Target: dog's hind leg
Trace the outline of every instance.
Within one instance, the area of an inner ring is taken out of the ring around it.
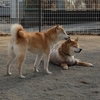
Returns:
[[[39,72],[38,69],[38,67],[42,58],[43,54],[39,54],[38,56],[37,54],[35,61],[33,71],[38,72]]]
[[[11,75],[10,68],[13,62],[16,58],[15,54],[11,54],[13,55],[10,55],[9,60],[7,64],[7,75]]]
[[[49,71],[48,68],[49,61],[50,57],[50,55],[44,54],[44,68],[48,74],[52,74],[53,73]]]
[[[9,59],[7,65],[7,75],[11,75],[10,68],[13,62],[16,58],[16,57],[13,51],[13,48],[9,43],[8,48],[8,57]]]
[[[22,75],[22,66],[24,62],[25,55],[23,54],[21,55],[20,55],[16,58],[18,58],[18,68],[19,76],[20,78],[24,78],[26,77]]]

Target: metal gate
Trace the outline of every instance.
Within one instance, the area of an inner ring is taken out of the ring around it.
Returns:
[[[1,31],[9,32],[10,25],[14,23],[18,23],[22,24],[24,28],[29,31],[42,31],[53,25],[59,24],[63,25],[66,29],[67,32],[87,32],[85,33],[93,32],[98,33],[100,30],[100,0],[6,0],[9,2],[5,4],[3,0],[3,6],[1,5],[0,10],[3,10],[0,12],[0,19],[0,20],[4,20],[6,21],[5,22],[1,21],[0,24],[1,27],[0,28]],[[4,12],[6,13],[2,15],[4,16],[1,16],[2,13],[1,12]],[[7,8],[8,11],[4,10]],[[5,20],[6,19],[5,18],[8,19],[10,20]],[[1,9],[2,6],[3,9]]]

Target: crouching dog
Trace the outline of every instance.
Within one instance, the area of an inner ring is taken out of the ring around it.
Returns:
[[[93,65],[93,64],[86,62],[80,61],[82,60],[77,59],[73,56],[76,56],[74,55],[81,52],[82,50],[82,48],[80,48],[78,42],[78,38],[74,39],[69,39],[71,38],[60,41],[56,44],[54,46],[52,50],[51,49],[50,58],[50,62],[52,62],[54,64],[59,65],[63,67],[63,69],[68,69],[69,66],[76,65],[84,66],[88,66],[92,67]]]

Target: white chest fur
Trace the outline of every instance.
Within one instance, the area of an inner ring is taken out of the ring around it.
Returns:
[[[66,62],[68,65],[72,65],[75,64],[75,60],[74,56],[67,56],[66,58]]]
[[[68,56],[67,55],[66,60],[72,62],[75,60],[74,57],[75,56]]]

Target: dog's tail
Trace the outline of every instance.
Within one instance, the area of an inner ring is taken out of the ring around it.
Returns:
[[[25,32],[24,31],[23,26],[22,26],[19,24],[13,24],[11,27],[11,34],[12,38],[16,40],[18,38],[25,38],[26,36]]]

